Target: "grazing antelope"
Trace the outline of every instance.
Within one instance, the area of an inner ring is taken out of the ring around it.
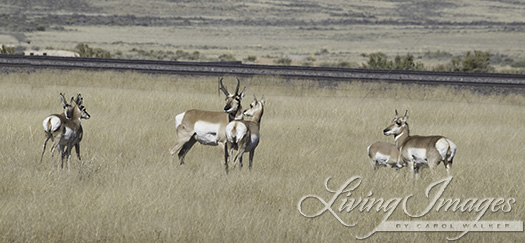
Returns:
[[[245,96],[246,88],[239,94],[240,79],[237,79],[237,86],[234,93],[229,93],[227,89],[223,84],[220,78],[220,90],[226,95],[226,104],[224,108],[224,112],[215,112],[192,109],[177,115],[175,119],[175,126],[177,133],[177,142],[170,150],[171,157],[177,153],[181,164],[184,164],[184,160],[185,156],[192,147],[197,141],[204,145],[221,145],[224,149],[224,157],[226,162],[228,154],[224,146],[226,142],[225,128],[228,123],[233,120],[238,120],[243,118],[241,103],[242,98]]]
[[[399,160],[399,153],[398,149],[396,145],[388,142],[378,141],[367,147],[367,152],[370,159],[371,165],[374,170],[378,169],[380,166],[384,166],[399,169],[403,167],[403,165],[399,163],[398,158]]]
[[[265,101],[264,95],[261,101],[258,101],[254,94],[254,101],[250,104],[250,108],[243,112],[244,116],[252,117],[252,121],[236,120],[232,121],[226,126],[225,131],[227,139],[227,147],[230,151],[229,157],[233,157],[233,150],[236,149],[238,150],[233,163],[234,167],[239,162],[242,168],[242,157],[244,152],[250,152],[249,157],[249,168],[251,171],[255,148],[256,148],[259,142],[259,132],[261,119],[264,111]],[[227,173],[228,171],[228,165],[226,160],[225,165]]]
[[[448,174],[456,152],[457,147],[451,140],[443,136],[410,136],[407,121],[409,114],[408,109],[403,117],[399,117],[396,109],[396,113],[391,125],[384,129],[383,133],[387,136],[393,135],[395,139],[396,145],[400,153],[400,157],[404,163],[408,164],[412,171],[418,175],[420,167],[425,166],[429,167],[431,170],[442,162],[443,162]]]
[[[68,170],[71,163],[69,162],[72,146],[74,146],[79,160],[81,160],[80,153],[80,141],[82,140],[83,130],[79,119],[89,119],[90,117],[85,108],[82,104],[83,100],[81,94],[78,94],[76,100],[72,97],[70,103],[67,103],[62,93],[61,92],[60,96],[64,109],[64,114],[53,114],[44,119],[43,125],[46,136],[41,157],[41,162],[45,151],[47,142],[50,138],[54,143],[51,148],[51,156],[53,156],[54,149],[58,148],[61,153],[61,166],[63,169],[63,159],[65,155],[68,155]],[[66,153],[63,149],[67,146]]]

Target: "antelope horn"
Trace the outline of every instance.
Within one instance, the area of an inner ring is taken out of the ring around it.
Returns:
[[[219,83],[220,83],[220,87],[219,89],[227,96],[229,96],[229,93],[226,88],[223,84],[223,78],[220,78]]]
[[[75,101],[76,104],[80,106],[82,105],[83,101],[83,99],[80,93],[77,95],[77,97]]]
[[[240,81],[237,77],[237,82],[238,80],[237,85],[235,92],[235,95],[240,95],[238,93],[240,85]]]

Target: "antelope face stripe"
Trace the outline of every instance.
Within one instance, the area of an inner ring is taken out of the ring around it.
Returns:
[[[393,134],[392,130],[391,130],[387,128],[387,130],[386,128],[383,132],[384,135],[388,136],[393,135]]]
[[[239,106],[237,102],[236,104],[232,106],[233,105],[227,104],[224,108],[224,112],[227,113],[233,113],[233,112],[238,110]]]
[[[84,106],[82,106],[80,107],[81,113],[81,118],[84,119],[90,119],[90,115],[86,110]]]

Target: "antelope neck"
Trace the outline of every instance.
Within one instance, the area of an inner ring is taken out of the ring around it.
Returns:
[[[228,115],[229,121],[237,120],[241,120],[243,119],[243,115],[242,108],[243,107],[239,106],[235,114],[235,115],[230,114],[232,113],[228,113],[229,117]]]
[[[400,133],[394,136],[395,142],[397,147],[399,148],[409,136],[409,129],[407,124],[406,129],[405,129]]]
[[[262,116],[262,111],[258,112],[255,112],[253,116],[252,117],[251,121],[256,122],[258,124],[259,124]]]

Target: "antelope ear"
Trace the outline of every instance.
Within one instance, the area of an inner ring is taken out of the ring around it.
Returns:
[[[395,119],[399,118],[398,117],[398,112],[396,108],[395,113]]]
[[[260,102],[262,102],[260,103],[264,106],[266,101],[265,98],[265,96],[263,95]]]
[[[60,98],[63,105],[64,106],[68,105],[67,104],[66,100],[63,94],[61,92],[60,94]]]
[[[242,100],[245,96],[246,91],[246,87],[244,87],[243,91],[240,95],[240,97]]]
[[[406,109],[405,115],[403,119],[404,123],[405,121],[405,124],[408,119],[409,115],[409,111],[407,110]]]

